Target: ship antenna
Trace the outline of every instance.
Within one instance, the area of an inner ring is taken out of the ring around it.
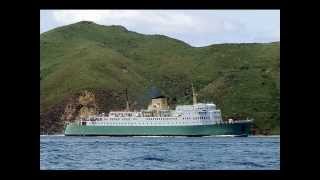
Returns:
[[[193,86],[193,82],[191,85],[192,85],[193,99],[193,103],[194,105],[197,104],[197,94],[196,94]]]
[[[129,106],[129,102],[128,97],[127,88],[125,89],[126,97],[126,110],[129,111],[130,110]]]

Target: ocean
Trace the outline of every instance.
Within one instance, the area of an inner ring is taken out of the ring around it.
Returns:
[[[280,137],[214,137],[103,137],[81,137],[59,136],[40,136],[40,169],[43,170],[280,170]]]

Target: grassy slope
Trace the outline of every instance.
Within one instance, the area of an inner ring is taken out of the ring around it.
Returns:
[[[121,91],[128,86],[131,98],[136,99],[144,95],[150,86],[154,85],[160,89],[164,95],[168,95],[171,100],[175,99],[180,103],[191,102],[190,89],[190,83],[193,82],[199,92],[199,100],[215,102],[222,110],[224,117],[232,116],[251,117],[255,118],[258,126],[262,128],[271,128],[277,132],[279,128],[279,99],[280,43],[262,44],[229,44],[215,45],[198,48],[192,47],[185,43],[165,36],[157,35],[144,35],[128,31],[124,28],[119,26],[104,26],[86,22],[81,22],[52,30],[40,35],[41,69],[41,111],[45,112],[49,108],[71,94],[87,88]]]

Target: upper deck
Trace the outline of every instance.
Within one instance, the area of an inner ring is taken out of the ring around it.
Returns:
[[[216,105],[212,103],[205,104],[203,103],[196,103],[198,104],[188,105],[178,105],[176,108],[177,111],[185,111],[183,110],[190,111],[200,111],[198,110],[205,111],[216,110]]]
[[[177,124],[193,125],[198,124],[207,124],[222,123],[222,118],[221,113],[219,109],[216,109],[216,105],[212,103],[197,103],[196,99],[196,95],[194,92],[193,105],[177,105],[175,110],[170,110],[166,97],[162,96],[154,97],[149,105],[147,109],[143,109],[139,111],[130,111],[127,101],[127,106],[126,110],[122,111],[112,111],[105,115],[104,113],[97,115],[90,116],[84,120],[93,121],[104,121],[100,123],[111,123],[117,125],[122,122],[130,124],[134,123],[142,125],[145,123],[168,125]]]

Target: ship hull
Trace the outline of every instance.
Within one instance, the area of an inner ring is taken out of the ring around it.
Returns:
[[[74,123],[68,124],[65,129],[65,135],[68,136],[200,136],[223,135],[234,135],[247,136],[250,132],[250,127],[251,123],[244,123],[219,124],[209,125],[204,125],[182,126],[85,126]]]

